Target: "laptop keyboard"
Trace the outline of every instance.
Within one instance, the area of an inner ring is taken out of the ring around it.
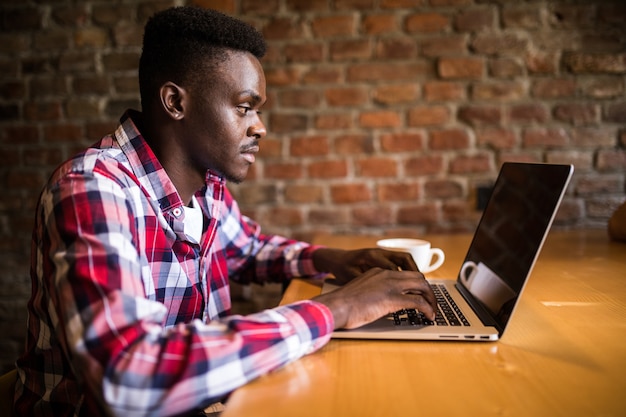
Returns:
[[[413,326],[424,325],[451,326],[469,326],[470,324],[452,298],[443,284],[432,284],[431,287],[435,295],[438,306],[436,316],[434,321],[429,320],[420,312],[414,309],[406,309],[400,310],[391,314],[395,325],[409,325]]]

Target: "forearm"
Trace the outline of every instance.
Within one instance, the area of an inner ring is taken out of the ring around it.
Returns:
[[[141,326],[149,331],[135,340],[129,340],[129,347],[102,365],[107,369],[103,383],[103,397],[108,406],[118,414],[128,416],[132,410],[132,415],[169,415],[200,408],[223,397],[235,389],[257,377],[318,349],[328,341],[333,327],[332,317],[323,306],[308,301],[247,316],[234,316],[222,321],[204,324],[197,320],[187,325],[180,325],[161,332],[157,323]],[[142,397],[146,402],[137,401]]]

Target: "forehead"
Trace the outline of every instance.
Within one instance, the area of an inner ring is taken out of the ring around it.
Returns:
[[[228,51],[225,59],[218,64],[216,74],[215,73],[217,83],[232,90],[252,90],[261,95],[265,96],[265,75],[261,63],[255,56],[248,52],[234,51]]]

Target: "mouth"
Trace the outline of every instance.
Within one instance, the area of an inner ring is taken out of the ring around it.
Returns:
[[[243,157],[247,162],[251,164],[255,162],[256,156],[255,158],[255,154],[259,152],[259,146],[255,144],[253,144],[242,149],[241,153]]]

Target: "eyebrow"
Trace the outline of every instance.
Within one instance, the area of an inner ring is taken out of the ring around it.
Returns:
[[[244,96],[247,95],[251,97],[255,104],[262,102],[262,98],[256,91],[252,90],[245,90],[240,93],[240,96]]]

